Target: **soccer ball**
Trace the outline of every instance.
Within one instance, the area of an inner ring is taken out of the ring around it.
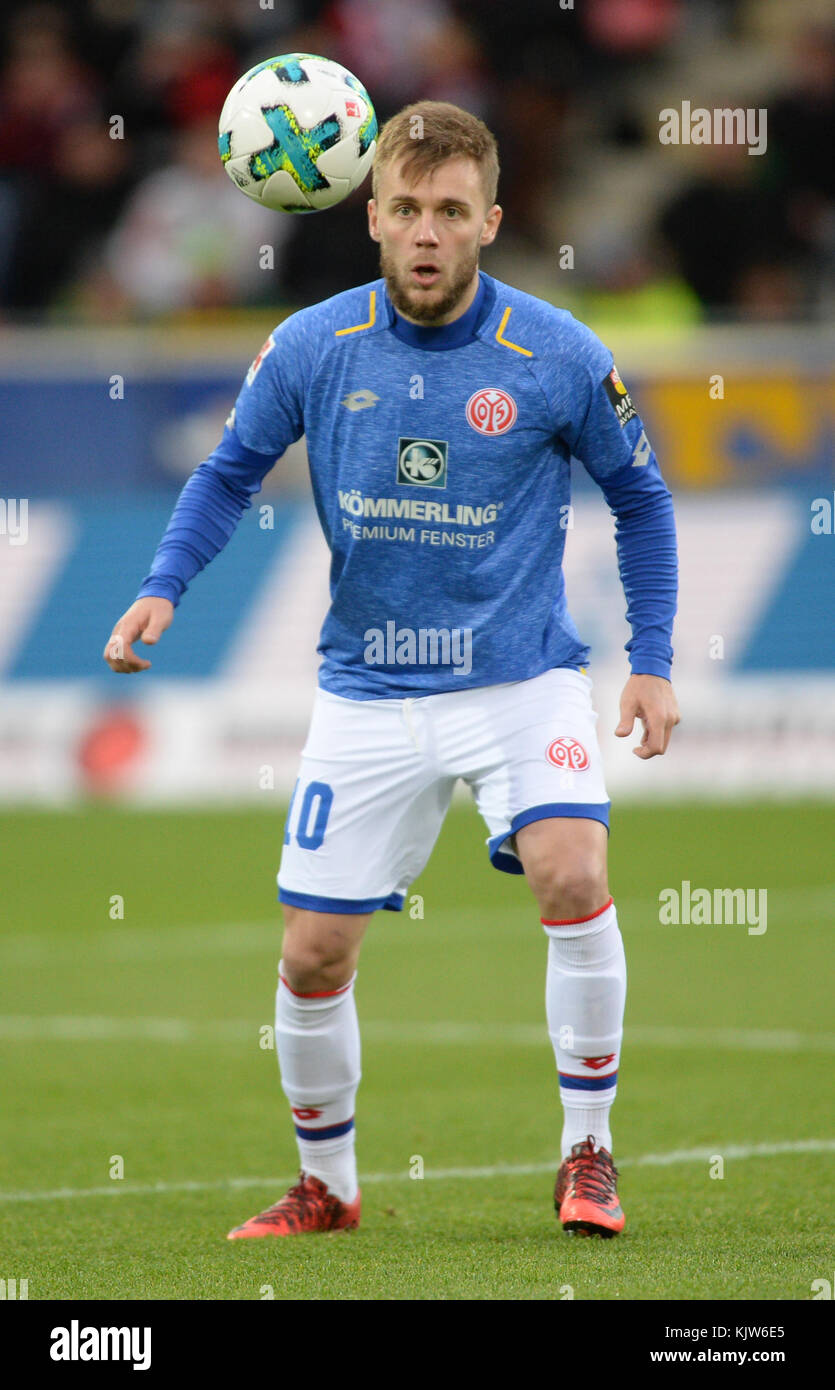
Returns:
[[[378,125],[371,99],[358,79],[338,63],[315,55],[294,53],[271,58],[253,67],[235,84],[224,103],[219,122],[219,151],[225,170],[245,195],[273,210],[304,214],[334,206],[362,183],[373,161]]]

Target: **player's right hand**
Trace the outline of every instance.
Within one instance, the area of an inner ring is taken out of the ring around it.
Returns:
[[[104,659],[113,671],[119,673],[132,673],[150,668],[151,662],[136,655],[131,644],[139,638],[145,645],[153,645],[171,624],[174,616],[174,605],[167,598],[152,596],[138,599],[117,622],[103,652]]]

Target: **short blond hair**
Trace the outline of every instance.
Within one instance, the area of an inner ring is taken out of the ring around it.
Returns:
[[[404,175],[414,183],[451,158],[468,157],[478,164],[488,208],[495,204],[499,173],[498,149],[495,138],[483,121],[453,103],[425,100],[408,105],[384,124],[378,140],[372,170],[372,195],[377,199],[380,169],[401,158]]]

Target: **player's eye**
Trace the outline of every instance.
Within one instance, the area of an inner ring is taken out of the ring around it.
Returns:
[[[410,215],[412,211],[412,206],[405,204],[398,206],[395,210],[395,215],[399,216],[402,214]]]
[[[461,211],[459,208],[450,206],[445,209],[448,218],[453,219],[459,218],[461,215]]]

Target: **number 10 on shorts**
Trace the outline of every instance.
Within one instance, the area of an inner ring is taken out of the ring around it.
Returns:
[[[290,844],[294,834],[297,843],[302,849],[315,850],[319,849],[323,842],[333,800],[333,788],[327,783],[316,780],[308,783],[301,798],[295,828],[291,827],[299,791],[299,780],[296,781],[289,805],[284,836],[284,845]]]

